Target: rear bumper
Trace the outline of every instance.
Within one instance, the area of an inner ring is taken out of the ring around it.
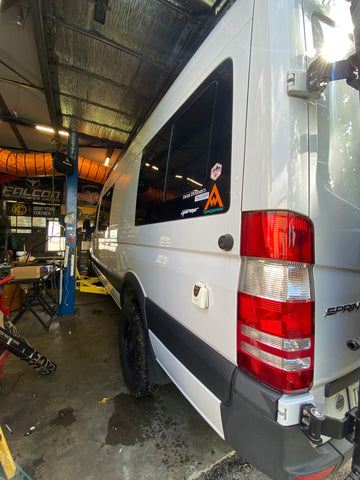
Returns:
[[[280,394],[254,380],[242,371],[236,370],[230,401],[221,405],[221,412],[225,439],[239,454],[266,474],[277,480],[292,480],[322,471],[334,465],[339,466],[352,457],[352,444],[345,439],[331,441],[319,446],[314,447],[298,426],[284,427],[276,422],[277,404]]]

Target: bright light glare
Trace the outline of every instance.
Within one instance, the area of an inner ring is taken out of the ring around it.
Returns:
[[[344,59],[351,53],[351,47],[353,50],[353,44],[350,36],[353,32],[353,26],[350,11],[350,5],[343,2],[334,2],[329,13],[329,17],[333,19],[337,24],[334,26],[321,22],[324,41],[321,53],[327,61],[332,62]]]
[[[339,28],[328,27],[331,31],[327,31],[328,35],[324,35],[324,45],[321,52],[323,57],[328,61],[331,62],[337,61],[345,58],[347,55],[352,45],[352,43],[346,31]]]

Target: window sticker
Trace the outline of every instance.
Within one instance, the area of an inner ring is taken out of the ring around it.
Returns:
[[[212,167],[211,172],[211,176],[210,174],[211,180],[216,181],[220,176],[222,172],[222,165],[219,163],[217,163]]]
[[[216,184],[214,184],[214,185],[211,192],[207,202],[204,208],[204,214],[213,213],[221,211],[224,209],[224,206],[218,190]],[[216,207],[218,208],[213,208],[209,210],[209,207]]]
[[[183,195],[182,198],[184,200],[189,199],[187,198],[195,197],[195,198],[201,195],[206,193],[206,188],[202,188],[204,189],[196,190],[195,190]]]
[[[196,196],[195,197],[194,201],[196,202],[204,200],[209,198],[209,192],[205,192],[205,193],[200,194]]]
[[[181,215],[182,219],[185,215],[192,215],[198,211],[199,209],[199,207],[195,208],[185,209],[183,209],[181,213]]]

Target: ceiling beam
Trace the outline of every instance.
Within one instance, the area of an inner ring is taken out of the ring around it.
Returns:
[[[91,144],[87,145],[79,145],[79,148],[85,147],[98,148],[110,148],[123,150],[124,146],[124,143],[120,142],[114,141],[107,139],[93,136],[82,133],[79,133],[79,138],[86,141],[92,142]]]
[[[49,65],[50,61],[48,57],[48,49],[45,32],[42,11],[42,5],[41,0],[30,0],[30,9],[34,30],[35,42],[37,49],[38,59],[43,83],[48,110],[52,126],[56,131],[61,125],[61,112],[59,100],[55,96],[53,87],[56,82],[56,78],[52,73]]]
[[[91,101],[87,99],[59,91],[60,92],[56,92],[60,97],[64,97],[83,103],[107,110],[116,113],[126,116],[133,119],[138,118],[132,114],[125,111],[96,102]],[[0,82],[19,87],[32,90],[39,91],[40,93],[44,93],[44,88],[33,85],[12,80],[6,78],[0,77]]]
[[[63,92],[58,92],[61,98],[62,97],[69,98],[75,101],[86,104],[90,105],[95,106],[98,108],[104,109],[121,115],[127,116],[129,118],[134,119],[138,118],[134,115],[119,109],[95,102],[89,100],[84,98],[73,95]],[[0,80],[1,82],[1,77]]]
[[[13,132],[22,148],[26,151],[28,150],[27,146],[17,127],[16,123],[11,121],[8,121]],[[0,97],[0,108],[3,113],[2,113],[1,117],[4,116],[10,119],[14,118],[11,114],[1,94]]]
[[[101,148],[105,148],[124,149],[124,143],[116,141],[106,139],[82,133],[78,133],[80,139],[86,140],[92,142],[97,145]],[[19,125],[24,127],[33,128],[35,129],[36,125],[35,123],[18,117],[14,117],[9,114],[0,114],[0,120],[14,126]],[[100,126],[103,126],[107,128],[114,129],[106,125],[97,124]],[[28,150],[22,146],[21,149]],[[61,128],[66,130],[65,126]],[[1,106],[1,99],[0,101],[0,108]],[[88,145],[93,146],[94,145]]]
[[[104,124],[93,120],[86,119],[82,117],[73,115],[71,114],[67,114],[63,113],[63,117],[69,118],[73,120],[81,122],[85,122],[87,124],[91,124],[111,130],[116,131],[123,133],[130,134],[131,130],[127,130],[116,127],[114,127],[108,124]]]
[[[12,67],[4,61],[1,59],[0,58],[0,63],[6,68],[19,77],[25,81],[27,85],[32,87],[36,88],[34,84],[28,79]]]
[[[35,128],[35,124],[22,118],[12,116],[8,110],[7,113],[4,113],[0,114],[0,120],[7,123],[15,125],[18,125],[26,127]]]
[[[44,88],[35,86],[28,84],[12,80],[2,77],[0,77],[0,82],[9,84],[14,86],[37,91],[41,93],[44,93]]]
[[[198,23],[200,21],[195,17],[203,16],[201,15],[206,15],[211,8],[209,5],[208,8],[200,10],[196,12],[192,12],[187,9],[186,9],[178,4],[173,3],[168,0],[155,0],[159,3],[163,5],[167,8],[172,10],[175,11],[181,15],[181,16],[186,17],[194,23]]]
[[[108,78],[106,78],[98,74],[93,73],[79,67],[72,65],[66,64],[61,62],[57,62],[57,67],[65,69],[72,71],[77,74],[81,74],[88,77],[96,80],[100,82],[106,83],[110,85],[125,91],[139,98],[146,102],[151,98],[141,94],[135,89],[123,84],[114,81]]]

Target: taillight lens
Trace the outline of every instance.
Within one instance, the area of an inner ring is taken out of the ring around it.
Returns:
[[[266,384],[285,393],[308,390],[311,386],[313,375],[314,339],[313,326],[314,304],[312,296],[312,265],[314,260],[313,247],[313,227],[311,221],[307,218],[291,212],[262,211],[260,212],[244,212],[243,217],[241,241],[242,264],[238,300],[238,366]]]
[[[290,261],[308,263],[314,263],[313,224],[308,218],[290,211],[254,211],[243,213],[242,220],[241,247],[241,255]]]

